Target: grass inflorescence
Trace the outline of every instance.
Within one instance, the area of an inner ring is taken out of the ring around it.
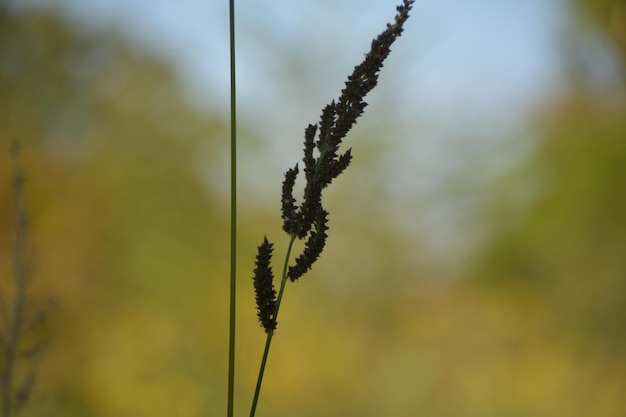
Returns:
[[[323,108],[319,122],[306,127],[304,134],[303,167],[305,182],[302,200],[298,202],[294,196],[294,189],[300,169],[298,164],[286,171],[282,185],[281,206],[282,229],[289,237],[289,244],[283,267],[278,295],[275,290],[271,265],[273,246],[266,237],[258,248],[253,280],[255,290],[259,322],[267,334],[267,338],[250,415],[254,416],[270,345],[277,323],[278,314],[286,281],[296,281],[312,268],[324,249],[327,237],[329,213],[323,206],[323,192],[352,162],[351,148],[342,153],[339,150],[345,137],[361,115],[367,105],[363,98],[377,85],[379,73],[394,41],[400,36],[415,0],[404,0],[402,5],[398,6],[394,23],[387,25],[386,29],[372,41],[370,50],[348,78],[339,98]],[[296,239],[305,241],[303,250],[291,264],[291,250]]]

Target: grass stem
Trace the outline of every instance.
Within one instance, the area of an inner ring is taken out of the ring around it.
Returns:
[[[230,284],[229,339],[228,382],[227,417],[233,417],[234,413],[234,384],[235,362],[235,330],[236,308],[236,274],[237,222],[237,179],[236,126],[236,88],[235,65],[235,33],[234,26],[235,22],[234,5],[234,0],[229,0],[230,55],[230,96],[231,106],[230,110],[231,122],[231,180],[230,189],[231,193],[230,197],[231,201],[230,224]]]

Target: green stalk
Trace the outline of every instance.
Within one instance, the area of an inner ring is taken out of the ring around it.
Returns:
[[[230,186],[231,190],[230,235],[230,300],[229,323],[229,346],[228,381],[227,417],[233,417],[234,413],[234,383],[235,361],[235,333],[236,299],[236,230],[237,222],[236,175],[237,171],[236,166],[236,90],[235,61],[234,0],[229,0],[230,52],[230,96],[231,106],[230,110],[231,120],[231,182]]]
[[[267,336],[266,342],[262,359],[254,395],[250,413],[250,417],[254,417],[259,397],[266,364],[273,335],[273,332],[269,332]],[[276,308],[273,318],[276,323],[277,320],[280,306],[287,279],[287,269],[293,244],[296,238],[295,234],[291,236],[283,267],[280,287],[277,299]]]

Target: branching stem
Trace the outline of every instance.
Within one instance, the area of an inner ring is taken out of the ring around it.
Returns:
[[[12,150],[12,156],[14,160],[14,173],[13,188],[15,196],[15,234],[13,258],[13,293],[6,306],[2,305],[9,310],[5,312],[7,320],[5,333],[1,335],[3,343],[4,356],[3,360],[5,367],[0,370],[0,398],[2,402],[1,417],[11,417],[20,405],[15,402],[16,369],[19,353],[19,344],[24,325],[23,321],[24,315],[24,307],[26,302],[29,267],[25,252],[26,226],[26,215],[23,203],[23,191],[24,175],[19,160],[19,146],[14,142]]]

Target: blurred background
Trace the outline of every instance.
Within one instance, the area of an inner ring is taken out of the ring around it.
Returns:
[[[402,36],[395,44],[364,115],[344,143],[353,148],[354,162],[326,193],[331,228],[325,252],[311,273],[286,289],[257,416],[626,416],[626,94],[625,89],[626,3],[622,0],[433,1],[417,1]],[[229,230],[228,7],[227,1],[5,0],[0,5],[0,276],[9,281],[14,221],[10,142],[19,141],[27,179],[25,193],[29,222],[29,246],[35,253],[31,304],[54,300],[45,331],[49,342],[25,414],[31,416],[225,416],[227,371]],[[239,227],[236,415],[247,415],[266,335],[257,323],[251,279],[255,251],[265,235],[276,244],[276,260],[283,255],[288,239],[280,229],[280,192],[283,173],[300,159],[304,127],[317,121],[322,107],[340,94],[344,80],[394,14],[395,2],[367,0],[319,1],[237,3],[237,47],[239,114]]]

